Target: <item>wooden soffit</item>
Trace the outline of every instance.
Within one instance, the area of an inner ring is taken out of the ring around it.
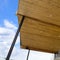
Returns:
[[[18,15],[18,19],[19,23],[22,17],[23,14],[25,16],[24,23],[23,24],[20,32],[21,34],[22,48],[24,48],[28,47],[30,49],[39,51],[43,51],[56,53],[56,52],[60,51],[60,0],[19,0],[19,5],[17,15]]]

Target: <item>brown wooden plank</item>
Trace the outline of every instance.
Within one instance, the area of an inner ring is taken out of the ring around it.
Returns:
[[[26,16],[23,24],[23,25],[21,29],[21,33],[20,31],[21,34],[22,46],[26,48],[27,46],[29,49],[38,50],[36,51],[41,51],[54,52],[54,53],[60,51],[60,27],[58,26],[51,25],[47,23],[42,22],[38,20],[29,18],[27,17]],[[20,18],[20,16],[17,17]],[[19,21],[20,21],[20,20],[19,19]]]
[[[21,0],[19,3],[18,15],[19,14],[24,15],[30,17],[40,20],[46,22],[58,25],[60,26],[60,0]]]

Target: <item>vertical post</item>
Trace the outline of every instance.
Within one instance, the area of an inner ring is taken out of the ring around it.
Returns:
[[[29,58],[30,49],[29,51],[28,49],[27,59],[26,60],[30,59]]]
[[[18,28],[18,29],[14,38],[11,46],[7,55],[6,60],[9,60],[13,50],[15,44],[18,36],[20,30],[24,20],[25,16],[23,16]]]

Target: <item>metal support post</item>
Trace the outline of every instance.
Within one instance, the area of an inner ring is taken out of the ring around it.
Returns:
[[[27,59],[26,60],[30,59],[29,58],[30,50],[28,50]]]
[[[21,27],[23,23],[25,16],[23,16],[18,28],[18,29],[14,38],[11,46],[7,55],[6,60],[9,60],[13,50],[15,44],[18,36],[19,32],[21,29]]]

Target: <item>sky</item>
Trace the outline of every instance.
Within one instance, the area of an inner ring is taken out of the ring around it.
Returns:
[[[0,0],[0,60],[4,60],[5,60],[5,59],[7,55],[12,42],[18,27],[18,19],[16,15],[16,12],[18,8],[18,0]],[[10,59],[17,60],[26,60],[27,55],[28,51],[28,50],[20,48],[20,34],[18,37],[14,48]],[[44,52],[32,51],[33,50],[30,51],[29,60],[53,60],[53,58],[54,54]],[[2,58],[3,58],[4,59],[2,59]]]

